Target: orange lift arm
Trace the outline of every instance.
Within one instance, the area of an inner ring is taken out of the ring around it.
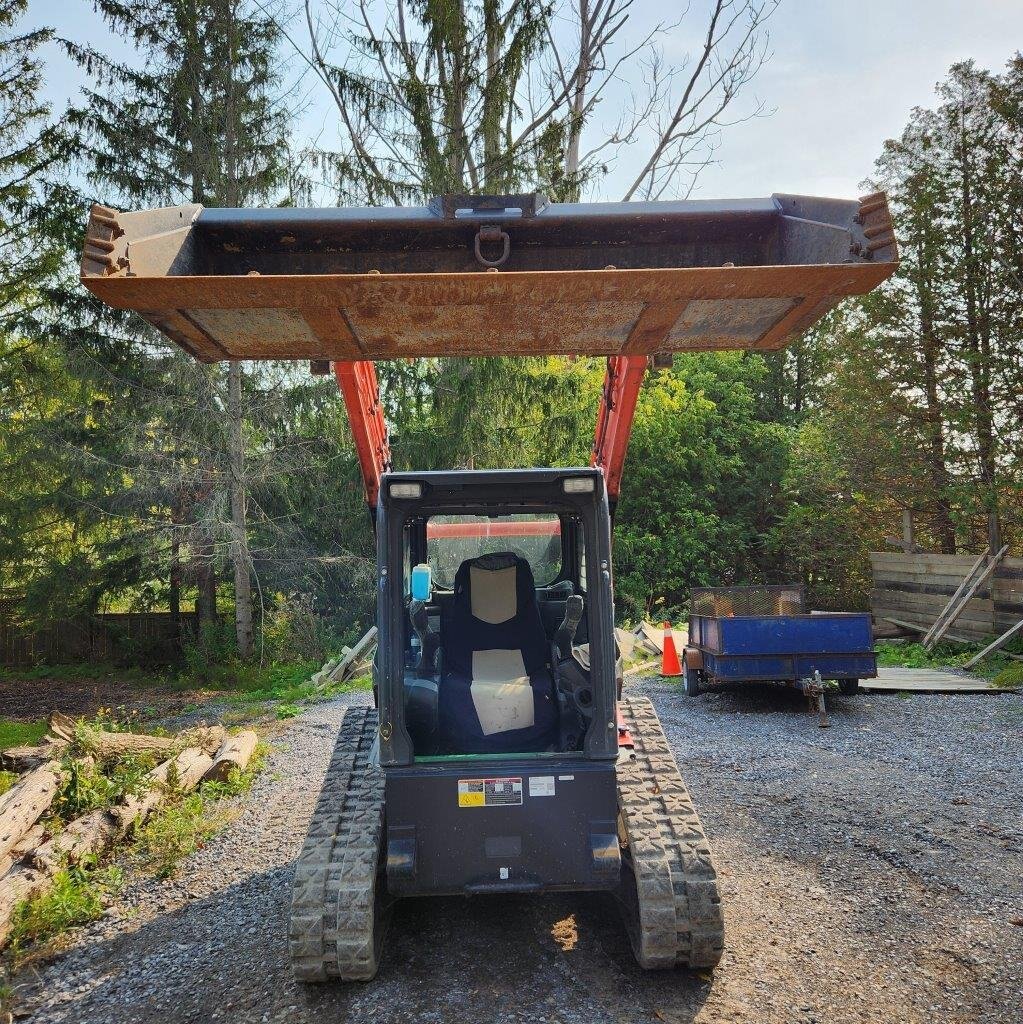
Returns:
[[[636,405],[648,363],[648,355],[616,355],[608,357],[597,418],[591,464],[603,470],[610,511],[613,517],[619,495],[624,463],[631,433]]]
[[[371,516],[375,520],[381,476],[392,467],[387,426],[379,396],[379,388],[373,360],[337,361],[332,364],[345,402],[349,421],[363,476],[366,498]]]

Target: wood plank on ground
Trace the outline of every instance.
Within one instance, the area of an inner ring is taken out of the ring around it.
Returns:
[[[993,686],[989,680],[958,675],[954,673],[941,670],[882,666],[878,670],[878,678],[861,680],[861,688],[866,690],[935,693],[1004,693],[1013,691]]]

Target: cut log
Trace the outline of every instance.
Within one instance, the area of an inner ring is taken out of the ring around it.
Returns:
[[[0,857],[0,877],[23,859],[46,839],[47,833],[43,825],[37,824],[29,830],[7,855]]]
[[[50,718],[50,729],[60,738],[69,742],[74,741],[103,760],[115,760],[122,757],[151,753],[161,755],[165,757],[181,749],[183,745],[196,746],[208,753],[214,752],[222,745],[226,733],[222,726],[203,726],[172,737],[164,737],[138,733],[120,732],[110,732],[79,723],[55,711]]]
[[[182,751],[175,757],[162,764],[150,773],[150,787],[140,795],[127,798],[123,803],[112,808],[111,812],[117,820],[122,834],[141,822],[157,807],[161,804],[171,789],[179,793],[187,793],[195,789],[213,763],[213,758],[198,747],[190,747]]]
[[[0,753],[0,762],[4,767],[17,772],[29,771],[58,758],[68,746],[66,740],[48,738],[38,745],[11,747]]]
[[[63,866],[78,864],[89,855],[102,853],[111,845],[118,834],[118,822],[107,809],[101,808],[89,812],[71,822],[55,836],[38,846],[27,855],[26,859],[32,867],[53,874]]]
[[[7,872],[0,880],[0,949],[6,944],[13,926],[15,912],[19,904],[43,891],[49,886],[52,876],[45,872],[23,864]]]
[[[244,771],[258,743],[258,735],[254,731],[248,730],[227,737],[219,750],[214,756],[212,764],[202,780],[222,782],[226,780],[231,770],[236,768],[240,771]]]
[[[58,870],[66,864],[78,863],[85,857],[104,853],[115,840],[143,821],[166,797],[172,785],[176,792],[188,792],[196,787],[212,764],[212,758],[198,747],[184,749],[149,773],[150,785],[145,792],[113,808],[94,810],[70,823],[61,833],[29,853],[25,863],[10,870],[0,880],[0,948],[9,937],[15,911],[19,903],[45,890]]]
[[[49,808],[57,792],[60,782],[59,766],[54,762],[49,762],[30,772],[0,799],[0,858],[9,853]]]

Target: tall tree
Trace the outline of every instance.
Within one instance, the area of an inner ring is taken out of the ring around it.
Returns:
[[[624,199],[651,199],[688,192],[712,154],[727,111],[761,68],[767,53],[766,25],[777,0],[711,0],[696,52],[675,63],[665,63],[659,44],[670,27],[662,22],[630,46],[625,31],[635,0],[447,0],[388,4],[358,0],[352,13],[336,8],[333,15],[314,16],[312,0],[304,0],[309,43],[294,41],[335,101],[343,139],[340,153],[321,161],[333,172],[337,193],[344,199],[399,203],[445,193],[497,193],[542,190],[561,200],[575,200],[594,187],[623,148],[643,155],[637,174],[624,188]],[[602,118],[596,115],[625,78],[636,93],[620,114]],[[686,10],[686,24],[698,16]]]
[[[106,201],[129,204],[193,202],[219,206],[238,206],[270,198],[285,177],[287,111],[278,99],[277,22],[250,0],[181,0],[155,5],[147,0],[99,0],[97,7],[113,31],[133,41],[142,58],[139,69],[116,64],[94,49],[69,42],[68,49],[78,62],[98,75],[100,86],[87,92],[88,103],[78,119],[90,142],[90,181],[107,192]],[[252,568],[248,543],[243,408],[243,368],[238,361],[228,367],[225,398],[214,373],[199,393],[215,396],[208,412],[224,423],[225,467],[212,476],[226,480],[229,546],[234,575],[236,636],[240,654],[247,658],[253,649]],[[208,522],[195,529],[192,543],[205,555],[203,593],[209,594],[211,565]],[[184,503],[194,510],[201,503],[184,496],[175,499],[172,518],[181,519]]]

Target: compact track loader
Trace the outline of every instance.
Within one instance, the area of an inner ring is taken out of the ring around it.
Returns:
[[[82,262],[82,282],[104,301],[136,311],[198,359],[310,359],[315,370],[335,373],[347,405],[377,539],[377,656],[374,675],[375,708],[347,712],[296,869],[288,939],[295,971],[305,981],[370,979],[377,970],[390,906],[397,897],[602,889],[617,896],[638,962],[645,968],[714,967],[725,939],[711,850],[651,703],[624,696],[614,632],[611,527],[636,399],[649,363],[664,364],[673,352],[727,348],[776,349],[847,296],[867,292],[896,266],[896,241],[883,194],[852,202],[783,195],[750,201],[556,205],[539,196],[444,196],[423,208],[216,210],[193,206],[129,213],[93,207]],[[386,423],[376,387],[375,359],[546,353],[608,356],[590,468],[391,473]]]

